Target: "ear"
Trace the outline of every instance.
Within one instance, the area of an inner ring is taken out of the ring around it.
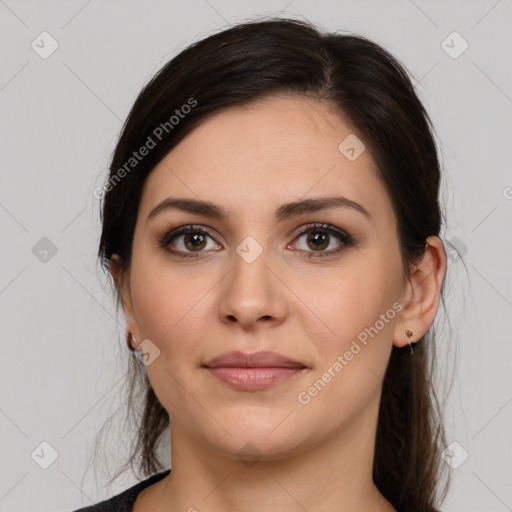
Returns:
[[[413,271],[409,276],[402,304],[403,308],[396,324],[393,339],[393,344],[398,347],[402,347],[408,344],[418,341],[426,332],[434,320],[438,308],[440,293],[446,270],[447,260],[442,240],[436,236],[428,237],[425,252],[420,262],[413,267]],[[410,338],[406,334],[406,330],[411,330],[413,334]]]
[[[127,332],[126,335],[127,344],[135,350],[136,347],[131,340],[131,333],[135,336],[137,343],[141,342],[138,326],[134,315],[130,284],[129,273],[123,272],[120,258],[117,254],[113,254],[110,260],[110,270],[119,293],[125,318]]]

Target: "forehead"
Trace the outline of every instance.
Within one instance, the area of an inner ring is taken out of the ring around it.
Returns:
[[[170,196],[192,197],[222,204],[225,209],[235,214],[256,209],[260,212],[272,211],[282,203],[301,198],[339,194],[362,203],[377,214],[389,213],[390,203],[383,185],[375,172],[375,163],[368,150],[364,150],[355,160],[350,160],[338,147],[349,137],[356,137],[354,130],[331,106],[319,101],[300,97],[276,96],[221,111],[204,121],[183,139],[153,170],[145,183],[139,212],[145,216],[157,204]]]

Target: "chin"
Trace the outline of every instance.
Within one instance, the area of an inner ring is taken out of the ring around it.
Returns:
[[[295,451],[300,452],[310,436],[306,432],[304,422],[297,425],[290,414],[290,410],[282,409],[271,412],[268,408],[257,411],[243,410],[238,409],[232,417],[223,416],[217,419],[226,429],[216,429],[217,434],[214,439],[210,439],[210,443],[227,456],[241,460],[277,460],[292,455]]]
[[[229,458],[236,459],[248,467],[252,466],[254,462],[273,461],[282,460],[294,455],[302,452],[301,444],[296,440],[290,438],[289,433],[285,433],[284,439],[270,439],[265,435],[260,436],[256,435],[247,437],[238,435],[233,438],[225,439],[217,444],[216,448]]]

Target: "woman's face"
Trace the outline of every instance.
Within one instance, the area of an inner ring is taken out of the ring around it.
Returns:
[[[196,128],[155,167],[145,184],[134,235],[132,261],[122,288],[128,327],[149,352],[147,370],[154,392],[171,417],[171,426],[193,440],[232,457],[239,457],[252,444],[261,456],[271,458],[304,450],[344,432],[364,437],[373,432],[384,374],[394,339],[403,337],[403,325],[398,319],[405,293],[395,214],[385,189],[375,172],[373,159],[345,122],[324,103],[292,96],[275,97],[219,113]],[[231,350],[246,353],[273,351],[302,365],[302,370],[221,370],[232,382],[254,373],[288,377],[265,388],[257,378],[246,389],[220,380],[206,365],[209,360]],[[208,203],[225,217],[211,215],[207,210],[193,212],[170,206],[154,209],[170,198]],[[338,201],[320,208],[320,203],[297,207],[303,202],[340,196],[353,203]],[[189,225],[189,232],[164,239],[170,232]],[[334,228],[317,227],[313,224],[329,224]]]

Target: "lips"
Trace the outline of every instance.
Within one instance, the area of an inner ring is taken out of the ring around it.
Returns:
[[[304,364],[286,357],[278,353],[269,351],[262,351],[254,353],[245,353],[238,351],[232,351],[220,355],[208,361],[204,366],[208,368],[227,367],[250,368],[268,368],[272,367],[291,368],[307,368]]]
[[[212,376],[234,389],[245,391],[256,391],[264,389],[295,377],[307,371],[307,367],[303,364],[275,352],[263,351],[249,354],[237,351],[222,354],[208,361],[204,366]]]

